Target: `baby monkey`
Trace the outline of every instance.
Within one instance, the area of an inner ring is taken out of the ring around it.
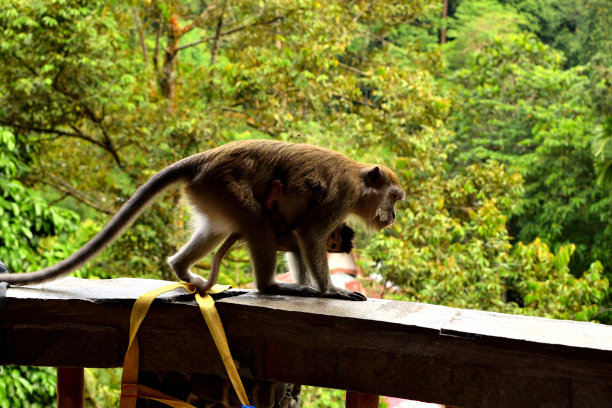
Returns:
[[[277,251],[290,252],[299,250],[299,246],[296,235],[291,231],[287,231],[287,226],[283,225],[282,216],[278,211],[278,203],[283,197],[283,189],[282,184],[279,180],[275,180],[271,190],[265,202],[265,206],[271,213],[272,218],[278,220],[277,228],[281,230],[277,238]],[[333,231],[327,239],[326,244],[327,252],[334,253],[350,253],[353,248],[353,240],[355,233],[353,229],[345,222],[340,227]],[[219,274],[219,270],[222,259],[236,241],[240,239],[239,234],[233,234],[226,239],[216,253],[211,264],[211,269],[209,277],[205,287],[200,290],[207,291],[217,282]]]
[[[64,260],[36,272],[0,275],[0,281],[18,285],[45,281],[70,273],[85,264],[116,239],[157,196],[173,184],[184,184],[187,197],[193,210],[196,227],[191,239],[169,260],[170,266],[179,279],[193,284],[201,291],[212,284],[190,270],[192,266],[222,243],[240,238],[246,242],[254,270],[255,286],[262,293],[303,296],[314,296],[353,300],[366,300],[362,294],[333,286],[330,276],[326,252],[328,238],[352,214],[361,219],[370,229],[378,230],[391,225],[395,218],[395,203],[406,196],[397,176],[386,166],[357,162],[335,151],[311,145],[268,140],[246,140],[232,142],[178,161],[155,174],[137,190],[100,232],[81,248]],[[287,258],[297,283],[283,283],[275,281],[276,255],[278,249],[288,249]]]
[[[284,190],[281,180],[274,180],[270,191],[265,201],[265,209],[269,211],[271,219],[273,220],[274,228],[277,234],[277,243],[279,251],[292,252],[299,249],[298,243],[295,234],[293,234],[292,227],[288,225],[279,210],[280,203],[284,196]],[[341,252],[350,253],[353,247],[354,230],[347,225],[346,221],[340,227],[333,231],[326,241],[327,252]]]

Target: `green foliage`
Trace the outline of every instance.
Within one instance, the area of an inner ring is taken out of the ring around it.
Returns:
[[[14,135],[6,129],[0,127],[0,259],[5,263],[9,270],[16,271],[22,271],[33,270],[56,262],[66,257],[76,248],[76,243],[66,238],[75,231],[75,224],[79,222],[79,217],[72,211],[56,206],[49,206],[41,194],[23,185],[18,178],[28,171],[18,160]]]
[[[596,167],[598,175],[598,183],[604,187],[612,187],[612,116],[609,116],[601,127],[600,125],[596,130],[595,137],[592,147]]]
[[[526,28],[535,33],[543,42],[560,50],[566,55],[569,67],[588,63],[596,54],[605,54],[612,58],[612,33],[609,29],[612,25],[612,6],[608,0],[506,0],[501,2],[512,6],[531,22]]]
[[[511,228],[513,233],[520,241],[528,242],[539,236],[557,250],[563,245],[575,243],[576,254],[572,261],[572,270],[579,275],[595,260],[600,260],[607,269],[612,268],[612,258],[609,249],[612,245],[612,199],[606,191],[596,186],[591,153],[591,144],[596,126],[596,113],[590,108],[591,100],[587,91],[589,80],[581,74],[583,68],[561,69],[562,56],[549,48],[530,35],[519,35],[496,41],[474,54],[469,65],[454,74],[451,79],[458,85],[458,95],[461,101],[450,122],[456,131],[455,141],[459,146],[456,162],[460,164],[493,158],[510,164],[512,170],[521,172],[525,180],[523,198],[512,210]]]
[[[515,173],[509,177],[504,166],[492,161],[479,165],[473,164],[447,181],[437,180],[436,187],[427,188],[429,201],[422,197],[408,198],[407,208],[399,212],[399,221],[393,230],[383,232],[371,241],[365,253],[373,260],[376,272],[386,281],[398,285],[394,295],[411,300],[459,307],[580,320],[594,319],[608,291],[608,280],[602,277],[602,266],[596,262],[578,279],[569,272],[570,257],[575,246],[563,246],[554,254],[539,238],[527,245],[520,243],[513,250],[506,226],[507,218],[503,213],[510,208],[521,193],[521,177]]]
[[[444,47],[436,46],[441,2],[378,2],[232,1],[204,12],[202,3],[161,1],[138,3],[7,0],[0,7],[0,124],[6,127],[0,133],[0,256],[13,270],[31,270],[57,261],[93,235],[144,180],[171,161],[231,140],[261,137],[320,144],[343,152],[361,161],[386,163],[396,169],[407,192],[394,227],[372,236],[360,230],[357,240],[365,272],[378,275],[392,287],[387,296],[460,307],[581,320],[602,319],[609,284],[604,275],[612,265],[612,206],[609,191],[595,185],[594,163],[607,175],[609,130],[603,119],[610,105],[609,25],[606,2],[478,1],[451,2],[450,43]],[[137,276],[173,278],[164,260],[189,236],[188,212],[175,189],[156,202],[120,239],[77,275],[89,277]],[[115,373],[87,371],[89,398],[104,406],[116,403]],[[234,284],[244,284],[250,272],[244,247],[225,257],[220,280]],[[309,389],[303,395],[309,406],[340,404],[344,393]],[[206,271],[210,257],[196,266]]]
[[[340,408],[345,406],[345,395],[346,391],[340,390],[325,389],[316,387],[303,386],[300,395],[300,405],[305,407],[314,408]]]
[[[28,175],[29,181],[38,184],[44,183],[82,203],[75,208],[83,215],[104,222],[150,175],[152,170],[196,150],[189,138],[181,137],[190,130],[189,125],[166,121],[162,113],[166,104],[150,92],[148,67],[135,57],[129,36],[124,36],[120,29],[126,9],[118,6],[111,11],[98,2],[67,3],[63,1],[35,2],[11,0],[0,5],[0,27],[3,33],[0,43],[0,83],[0,123],[11,127],[15,135],[20,159],[37,170]],[[173,223],[178,196],[175,192],[167,201],[161,201],[139,219],[135,226],[122,236],[118,244],[97,261],[97,266],[103,266],[101,275],[128,276],[135,272],[140,276],[169,277],[165,257],[176,246],[171,237],[175,236],[180,227]],[[133,257],[134,252],[142,254],[141,258]]]
[[[451,40],[445,47],[446,55],[451,67],[461,65],[466,56],[493,42],[497,38],[504,38],[505,36],[518,33],[521,27],[527,23],[526,18],[510,6],[506,6],[495,0],[472,0],[460,2],[453,17],[448,20],[448,36]]]
[[[500,165],[492,162],[483,166],[472,166],[469,170],[450,179],[440,178],[428,185],[420,185],[425,190],[420,194],[408,196],[406,208],[398,212],[399,219],[393,231],[386,231],[370,242],[368,253],[378,266],[377,270],[385,279],[398,285],[411,300],[456,306],[498,310],[501,303],[501,288],[498,277],[502,257],[510,248],[505,229],[505,217],[494,204],[513,198],[520,189],[520,177],[508,178]],[[495,180],[502,185],[494,185]],[[447,177],[442,173],[438,177]]]
[[[526,0],[509,0],[503,2],[515,7],[517,11],[530,22],[526,28],[538,36],[541,41],[562,52],[565,56],[564,67],[583,66],[586,75],[590,81],[588,92],[593,100],[593,108],[602,115],[608,115],[612,108],[612,3],[607,0],[546,0],[542,1]]]
[[[55,402],[56,388],[56,376],[55,369],[46,367],[45,368],[10,366],[0,366],[0,407],[5,408],[41,408],[54,406]]]
[[[122,369],[118,368],[104,369],[99,369],[85,368],[85,394],[87,405],[91,405],[95,407],[114,407],[119,406]]]
[[[518,295],[518,300],[521,307],[517,312],[523,314],[535,315],[553,318],[587,321],[595,319],[599,310],[598,306],[604,301],[609,287],[609,281],[602,275],[603,268],[599,262],[594,262],[579,279],[571,274],[569,268],[570,258],[574,251],[575,247],[570,245],[560,247],[556,254],[551,252],[546,244],[538,238],[528,245],[519,242],[512,254],[510,268],[504,270],[502,276],[508,291],[507,295],[509,300]]]

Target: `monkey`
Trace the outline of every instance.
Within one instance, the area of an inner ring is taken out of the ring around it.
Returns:
[[[289,252],[297,250],[298,246],[297,241],[291,233],[291,230],[278,210],[278,206],[284,195],[283,185],[279,179],[272,182],[272,187],[265,201],[265,208],[270,212],[277,234],[277,243],[279,251],[285,251]],[[326,243],[327,252],[339,252],[350,253],[353,246],[354,230],[345,222],[328,237]]]
[[[85,245],[64,260],[35,272],[1,275],[0,281],[18,285],[50,280],[74,271],[96,256],[122,233],[155,198],[173,184],[183,184],[187,199],[193,211],[196,227],[189,241],[174,255],[168,259],[170,267],[180,280],[191,283],[200,291],[207,286],[207,281],[190,270],[191,266],[235,233],[246,242],[254,272],[255,288],[265,294],[324,297],[351,300],[366,300],[363,295],[332,285],[326,254],[326,238],[350,215],[355,215],[374,231],[391,226],[395,218],[395,203],[404,199],[405,193],[396,174],[384,165],[360,163],[340,153],[322,147],[271,140],[245,140],[233,142],[187,157],[172,164],[155,174],[132,195],[109,222]],[[265,201],[273,186],[274,180],[279,180],[283,187],[282,199],[277,202],[277,211],[294,235],[299,247],[287,254],[291,269],[295,271],[298,283],[282,283],[275,280],[277,241],[274,223],[265,207]]]
[[[354,230],[345,222],[342,226],[333,231],[327,239],[326,244],[327,252],[337,253],[341,252],[350,253],[353,247]],[[231,234],[224,242],[215,254],[212,261],[210,275],[205,287],[200,290],[207,292],[218,280],[220,264],[222,259],[236,241],[240,239],[239,234]],[[271,211],[273,215],[273,219],[280,220],[282,216],[277,213],[278,209],[278,202],[283,198],[283,190],[282,183],[278,180],[274,180],[272,187],[265,202],[265,207]],[[285,232],[277,237],[277,250],[284,252],[299,251],[299,245],[295,235],[290,231],[289,233]]]

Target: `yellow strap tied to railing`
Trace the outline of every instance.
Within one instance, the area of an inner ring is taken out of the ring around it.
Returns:
[[[151,304],[156,297],[164,293],[181,287],[190,293],[195,293],[195,297],[204,318],[213,338],[237,395],[244,407],[250,407],[247,396],[230,353],[225,333],[220,318],[210,294],[202,296],[197,292],[194,285],[182,282],[161,287],[144,294],[137,299],[132,309],[130,317],[130,332],[128,348],[124,360],[121,391],[120,408],[135,408],[137,398],[144,398],[156,400],[174,408],[195,408],[194,406],[148,387],[138,384],[139,350],[137,336],[137,332],[149,309]],[[216,285],[208,292],[214,294],[220,293],[230,288],[230,286]]]

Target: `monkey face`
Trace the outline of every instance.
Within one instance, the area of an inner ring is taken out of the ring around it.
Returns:
[[[395,210],[395,203],[403,198],[403,195],[400,196],[398,191],[397,193],[387,193],[384,198],[380,201],[379,205],[376,210],[375,216],[375,220],[378,225],[378,229],[381,229],[390,226],[394,221],[396,215]]]
[[[368,223],[372,227],[377,230],[390,226],[393,222],[396,216],[395,209],[395,203],[400,200],[404,199],[405,193],[401,187],[397,176],[389,169],[383,166],[376,166],[362,171],[362,182],[364,185],[364,193],[362,197],[364,204],[365,213],[363,217]]]

